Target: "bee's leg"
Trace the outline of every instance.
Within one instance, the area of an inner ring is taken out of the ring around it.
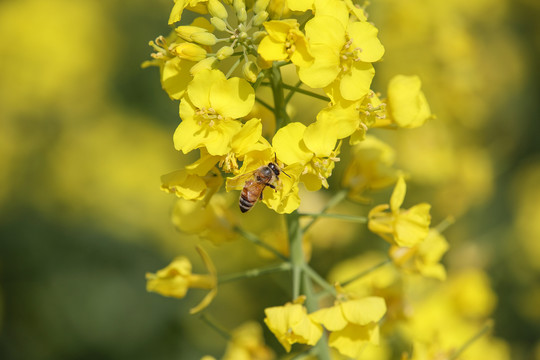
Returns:
[[[276,186],[272,184],[267,184],[267,186],[271,187],[273,189],[277,192]]]

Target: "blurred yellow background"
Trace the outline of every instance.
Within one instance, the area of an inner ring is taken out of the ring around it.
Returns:
[[[161,268],[179,253],[196,260],[195,238],[176,232],[170,220],[174,199],[159,190],[161,175],[179,168],[184,160],[173,148],[172,135],[179,121],[177,105],[161,89],[156,69],[140,69],[150,52],[148,41],[169,31],[167,21],[173,1],[2,0],[0,10],[0,359],[197,359],[206,354],[221,355],[226,342],[187,311],[201,298],[198,292],[183,301],[163,298],[145,291],[144,273]],[[375,90],[384,92],[388,79],[397,74],[417,74],[422,78],[424,91],[437,118],[421,128],[387,135],[386,141],[396,146],[398,165],[411,175],[409,202],[431,201],[436,222],[452,214],[458,221],[445,233],[452,247],[445,260],[450,272],[473,268],[486,271],[497,298],[494,313],[495,335],[509,343],[513,359],[540,359],[540,122],[540,4],[533,0],[411,0],[375,0],[368,9],[387,51],[383,62],[377,64]],[[212,306],[236,310],[219,318],[232,328],[249,319],[262,319],[261,308],[288,300],[275,281],[270,286],[253,280],[225,287]],[[340,225],[340,231],[326,225],[313,232],[313,263],[327,271],[331,265],[324,258],[339,258],[336,236],[353,238],[356,225],[349,228]],[[225,243],[219,250],[204,242],[219,268],[230,272],[249,268],[254,248],[243,241],[240,246]],[[248,304],[240,310],[235,306],[239,300]]]

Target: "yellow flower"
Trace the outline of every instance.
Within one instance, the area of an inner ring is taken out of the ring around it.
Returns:
[[[186,294],[189,288],[197,288],[211,290],[197,306],[189,311],[193,314],[200,311],[208,306],[217,293],[217,275],[216,270],[209,256],[200,246],[196,248],[204,263],[209,273],[208,275],[200,275],[192,273],[192,267],[189,259],[183,256],[175,258],[168,266],[154,273],[146,273],[147,285],[147,291],[159,293],[164,296],[170,297],[183,298]]]
[[[424,203],[418,204],[407,210],[400,209],[404,199],[406,191],[406,185],[403,177],[399,177],[390,200],[390,204],[378,205],[371,210],[368,215],[369,220],[368,227],[371,231],[377,234],[390,243],[398,246],[411,247],[419,243],[426,238],[428,234],[431,217],[429,213],[431,205]]]
[[[201,13],[206,13],[206,6],[200,3],[205,3],[209,0],[175,0],[175,3],[169,17],[168,24],[171,25],[181,20],[181,17],[184,9],[195,11]]]
[[[390,119],[400,127],[407,128],[414,128],[423,125],[428,119],[432,117],[429,105],[424,94],[421,90],[421,79],[417,76],[411,76],[397,75],[390,80],[388,87],[388,112]]]
[[[223,360],[270,360],[275,359],[275,354],[269,347],[265,345],[262,328],[258,322],[250,321],[237,328],[232,332],[231,337],[227,345],[226,351],[223,357]]]
[[[379,61],[384,53],[384,49],[377,37],[378,30],[368,22],[362,21],[349,22],[349,10],[344,2],[336,0],[317,2],[322,5],[315,4],[315,17],[307,23],[305,29],[314,59],[312,66],[299,69],[299,77],[307,85],[314,88],[326,88],[325,91],[339,92],[343,98],[352,101],[358,100],[366,95],[369,91],[374,72],[371,62]]]
[[[278,213],[291,213],[299,207],[300,201],[298,194],[298,179],[303,168],[300,164],[291,164],[280,169],[288,175],[282,173],[279,177],[278,184],[274,184],[276,188],[266,187],[263,192],[262,202]],[[267,146],[260,149],[256,149],[245,154],[243,160],[243,164],[237,175],[226,179],[226,190],[241,190],[257,169],[270,163],[275,161],[275,152],[267,142]]]
[[[343,355],[353,358],[358,358],[366,344],[369,343],[377,345],[379,342],[379,322],[386,312],[386,306],[383,298],[377,297],[366,297],[366,298],[344,301],[332,307],[319,310],[311,314],[314,321],[321,324],[330,332],[329,340],[329,345],[337,350]]]
[[[439,263],[442,257],[449,247],[448,243],[444,237],[435,229],[430,229],[426,238],[418,244],[412,247],[406,247],[392,246],[389,252],[392,259],[395,264],[406,272],[422,274],[422,276],[435,278],[441,280],[446,280],[446,271],[443,265]]]
[[[322,335],[322,327],[309,316],[306,309],[303,305],[287,303],[283,306],[272,307],[265,309],[265,317],[264,322],[286,350],[288,353],[291,349],[291,345],[297,343],[315,345],[319,340]]]
[[[247,81],[239,78],[226,79],[224,74],[218,70],[202,70],[194,75],[193,81],[187,86],[187,94],[180,103],[180,116],[182,121],[174,133],[174,142],[176,149],[187,153],[196,148],[205,147],[211,155],[226,155],[231,149],[231,138],[241,129],[241,121],[235,120],[248,114],[254,103],[254,91]]]
[[[338,157],[340,144],[336,145],[335,131],[325,123],[313,123],[307,127],[299,122],[293,122],[278,130],[272,141],[273,146],[278,157],[287,164],[300,164],[303,168],[300,180],[305,184],[307,189],[311,191],[317,191],[323,186],[328,189],[327,178],[331,176],[336,161],[340,161]]]
[[[348,197],[361,202],[368,201],[362,194],[367,190],[384,188],[395,182],[398,177],[399,172],[393,166],[395,158],[395,153],[392,147],[372,136],[366,136],[364,141],[360,142],[352,148],[352,158],[344,174],[342,183],[345,188],[349,189]]]
[[[262,151],[270,148],[270,144],[262,137],[262,124],[260,119],[253,118],[245,122],[242,127],[231,139],[231,150],[225,157],[220,160],[220,167],[225,171],[231,173],[238,173],[238,165],[237,160],[244,160],[245,155],[253,151]]]
[[[161,177],[162,184],[161,189],[169,193],[174,193],[179,197],[188,200],[209,200],[212,195],[220,188],[223,181],[221,174],[215,165],[221,157],[209,155],[201,150],[201,158],[192,164],[185,166],[185,168],[166,174]]]
[[[234,227],[237,221],[230,209],[232,204],[232,198],[228,198],[219,193],[213,196],[209,199],[208,204],[202,201],[191,201],[178,199],[173,209],[172,217],[172,221],[179,231],[190,234],[198,235],[200,238],[209,240],[217,245],[236,238],[238,234],[234,231]]]
[[[285,60],[291,60],[297,66],[308,66],[313,62],[313,58],[310,52],[306,38],[302,31],[300,31],[298,22],[294,19],[268,21],[263,24],[268,34],[260,43],[258,48],[258,52],[264,60],[268,61]]]

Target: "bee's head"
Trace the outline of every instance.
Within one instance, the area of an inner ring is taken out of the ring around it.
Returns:
[[[279,176],[281,171],[280,171],[279,167],[274,163],[272,162],[268,164],[268,167],[273,171],[276,176]]]

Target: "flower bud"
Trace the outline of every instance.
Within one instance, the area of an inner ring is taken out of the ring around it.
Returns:
[[[223,19],[227,19],[228,15],[227,11],[223,5],[219,0],[209,0],[208,3],[208,10],[212,16],[217,17]]]
[[[214,34],[207,32],[200,32],[198,33],[194,33],[192,36],[192,41],[199,44],[204,45],[210,46],[216,44],[217,40]]]
[[[237,13],[237,17],[239,22],[245,22],[247,19],[247,13],[245,8],[243,8],[238,12]]]
[[[199,61],[205,59],[207,54],[206,50],[199,46],[195,44],[191,43],[181,43],[176,46],[172,51],[175,55],[182,59],[193,61]]]
[[[242,69],[243,75],[245,79],[252,83],[254,83],[256,80],[259,73],[259,69],[256,64],[252,61],[250,60],[245,63]]]
[[[219,60],[223,60],[229,57],[233,54],[234,50],[232,47],[228,46],[224,46],[217,51],[216,56]]]
[[[177,35],[184,40],[197,43],[202,45],[206,45],[210,46],[215,44],[217,40],[215,36],[206,29],[195,26],[180,26],[175,29]]]
[[[253,10],[255,14],[257,14],[263,11],[265,11],[268,6],[269,2],[269,0],[257,0],[254,5]]]
[[[212,17],[210,20],[211,24],[218,30],[221,31],[225,31],[226,27],[226,23],[221,19],[217,17]]]
[[[259,44],[260,42],[267,34],[265,31],[257,31],[252,34],[252,42],[255,44]]]
[[[260,25],[264,22],[265,22],[268,17],[268,12],[267,12],[263,10],[263,11],[256,14],[253,18],[253,24],[256,26]]]
[[[237,14],[241,12],[242,9],[246,10],[245,9],[245,4],[244,0],[234,0],[233,2],[233,6]]]
[[[193,75],[202,70],[210,70],[213,68],[214,64],[217,60],[217,58],[212,56],[202,60],[195,64],[190,70],[191,75]]]

